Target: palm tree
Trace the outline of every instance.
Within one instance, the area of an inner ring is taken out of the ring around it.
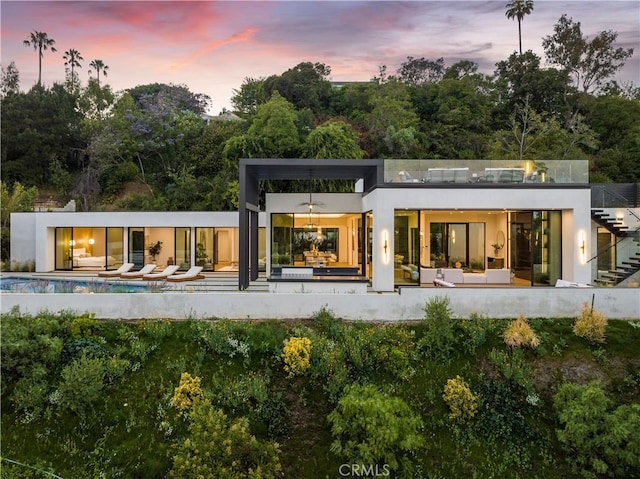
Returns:
[[[39,54],[39,68],[38,85],[41,85],[41,76],[42,62],[43,52],[49,49],[53,52],[57,51],[53,45],[55,44],[55,40],[48,38],[47,33],[43,32],[35,31],[30,33],[30,37],[22,42],[26,46],[33,46],[34,50],[38,50]]]
[[[73,82],[75,79],[75,68],[81,68],[81,64],[80,61],[85,60],[78,51],[74,49],[70,49],[64,53],[63,58],[65,61],[64,66],[70,66],[71,70],[71,81]]]
[[[97,76],[97,82],[99,87],[100,77],[99,79],[101,70],[103,74],[106,78],[107,74],[107,70],[110,68],[106,65],[105,65],[103,61],[98,59],[95,59],[90,62],[90,66],[96,70]],[[88,71],[89,75],[91,75],[92,71],[90,70]]]
[[[519,47],[520,55],[522,55],[521,23],[525,15],[530,14],[533,10],[533,0],[510,0],[506,5],[506,16],[510,19],[517,18],[519,31]]]

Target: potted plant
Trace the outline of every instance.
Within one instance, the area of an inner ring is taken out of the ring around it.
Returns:
[[[156,256],[161,252],[162,246],[162,242],[158,241],[154,243],[150,245],[149,244],[148,250],[149,254],[152,258],[153,262],[157,261],[156,260]]]
[[[208,260],[208,256],[207,253],[206,248],[203,243],[197,243],[196,248],[196,257],[197,261],[196,262],[198,266],[205,266]]]
[[[504,245],[496,243],[491,245],[494,251],[494,255],[495,257],[499,257],[500,256],[500,252]]]

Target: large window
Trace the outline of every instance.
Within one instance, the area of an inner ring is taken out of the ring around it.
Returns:
[[[215,249],[214,244],[214,228],[196,228],[196,266],[202,266],[204,271],[212,271],[214,268],[214,253]]]
[[[292,265],[292,244],[293,222],[294,219],[292,214],[273,214],[271,218],[271,266],[288,265]]]
[[[524,211],[511,214],[511,264],[516,277],[536,285],[552,285],[562,277],[562,254],[561,211]]]
[[[485,223],[480,222],[460,223],[439,223],[430,223],[430,246],[432,266],[439,267],[464,268],[474,270],[485,270]]]

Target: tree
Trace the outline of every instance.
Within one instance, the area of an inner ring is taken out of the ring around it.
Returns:
[[[617,32],[609,31],[600,32],[591,40],[583,37],[580,22],[575,22],[563,14],[554,28],[554,35],[548,36],[543,39],[543,46],[548,63],[561,66],[568,74],[573,76],[576,88],[582,87],[583,93],[588,93],[598,89],[614,74],[623,67],[627,59],[633,55],[633,49],[615,48],[614,44],[618,36]]]
[[[300,155],[300,140],[298,130],[296,126],[297,115],[294,106],[284,98],[276,90],[268,102],[258,107],[257,113],[245,136],[247,150],[243,153],[252,158],[294,158]]]
[[[541,69],[541,59],[530,50],[521,55],[514,52],[508,59],[497,63],[495,74],[497,78],[496,84],[504,99],[496,105],[496,110],[501,111],[506,118],[513,110],[526,101],[536,112],[554,115],[563,120],[568,115],[569,103],[569,94],[572,90],[567,86],[570,82],[567,73],[553,68]]]
[[[305,157],[310,158],[336,158],[341,159],[358,158],[363,158],[364,152],[358,145],[358,134],[352,129],[350,125],[342,121],[329,120],[311,131],[307,137],[303,148]]]
[[[14,94],[19,93],[19,72],[16,66],[14,61],[11,61],[7,68],[2,67],[1,91],[0,91],[3,97],[10,94]]]
[[[107,76],[107,72],[109,68],[107,65],[105,65],[103,61],[99,59],[95,59],[90,62],[90,66],[96,71],[97,79],[97,83],[99,87],[100,83],[100,73],[102,72],[105,77]],[[90,69],[87,73],[91,76],[92,72]]]
[[[58,158],[66,168],[77,168],[77,152],[84,147],[81,128],[81,115],[78,110],[75,96],[71,94],[60,84],[55,84],[51,89],[46,89],[36,84],[28,93],[10,94],[0,103],[2,119],[1,138],[0,144],[3,178],[10,183],[18,181],[28,186],[45,186],[49,181],[49,163],[52,158]]]
[[[38,81],[38,85],[41,85],[41,76],[42,64],[43,52],[49,49],[53,52],[57,51],[53,45],[55,44],[55,40],[49,38],[47,33],[42,32],[38,31],[30,32],[30,37],[22,42],[26,46],[31,46],[38,51],[39,67]]]
[[[246,77],[243,81],[240,89],[233,89],[233,95],[231,99],[231,103],[237,113],[249,115],[254,115],[257,111],[258,106],[266,102],[269,99],[264,90],[264,78],[253,79],[255,78]]]
[[[521,23],[526,15],[530,14],[533,10],[533,0],[510,0],[506,6],[507,9],[505,15],[510,19],[516,18],[518,22],[519,38],[519,51],[522,55],[522,46]]]
[[[24,212],[33,211],[35,202],[38,192],[36,187],[25,188],[20,182],[15,182],[10,188],[4,180],[0,184],[0,190],[1,228],[7,228],[10,224],[10,214],[14,212]]]
[[[397,72],[399,76],[400,81],[413,85],[433,84],[442,79],[444,72],[444,59],[441,57],[434,61],[428,60],[423,57],[419,59],[409,56],[406,62],[403,62]]]
[[[272,76],[264,80],[264,92],[269,98],[275,90],[298,109],[310,109],[314,112],[324,111],[328,108],[331,89],[331,85],[327,78],[331,72],[331,68],[321,63],[303,62],[288,70],[279,76]]]
[[[70,49],[64,53],[63,58],[65,61],[64,66],[70,68],[66,68],[66,72],[70,72],[70,83],[75,84],[77,80],[76,76],[75,68],[81,68],[81,64],[80,61],[85,60],[78,51],[74,49]]]

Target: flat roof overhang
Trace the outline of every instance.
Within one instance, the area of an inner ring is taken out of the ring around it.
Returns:
[[[250,159],[243,158],[239,164],[239,289],[246,289],[249,285],[249,281],[257,279],[258,252],[258,224],[257,217],[259,210],[258,198],[259,194],[259,180],[307,180],[311,179],[338,180],[364,180],[363,191],[367,192],[384,183],[384,161],[380,159],[289,159],[270,158]]]

